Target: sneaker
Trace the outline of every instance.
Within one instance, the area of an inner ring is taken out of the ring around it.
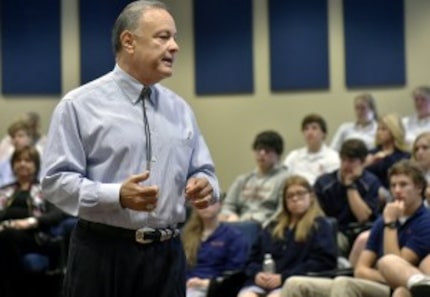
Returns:
[[[430,297],[430,276],[428,276],[413,284],[409,289],[413,297]]]

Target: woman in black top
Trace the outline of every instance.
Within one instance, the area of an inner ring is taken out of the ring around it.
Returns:
[[[0,284],[2,297],[17,296],[17,292],[21,286],[25,286],[25,282],[22,281],[23,269],[22,264],[23,255],[30,252],[34,253],[47,254],[51,252],[49,247],[43,244],[44,235],[49,233],[51,227],[59,223],[65,216],[61,211],[51,204],[43,200],[41,193],[41,188],[37,178],[40,165],[40,156],[36,149],[32,147],[25,147],[15,151],[11,158],[11,165],[17,182],[0,188]]]

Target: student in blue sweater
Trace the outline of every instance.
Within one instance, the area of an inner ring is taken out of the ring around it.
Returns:
[[[249,248],[247,242],[242,234],[236,229],[230,225],[218,221],[218,215],[221,207],[219,202],[216,203],[204,209],[193,208],[191,215],[184,226],[181,237],[183,244],[187,262],[187,281],[186,286],[187,288],[186,297],[206,297],[211,279],[220,276],[225,272],[230,271],[242,270],[248,255]]]
[[[324,214],[319,205],[312,187],[303,176],[294,175],[287,178],[283,192],[283,208],[277,217],[262,230],[259,239],[253,247],[245,271],[249,279],[240,292],[238,297],[255,297],[266,296],[275,297],[280,296],[281,287],[287,278],[294,275],[304,275],[310,272],[317,272],[336,268],[337,254],[337,249],[332,227],[324,217]],[[274,272],[263,271],[264,254],[271,254],[275,263],[275,268]]]

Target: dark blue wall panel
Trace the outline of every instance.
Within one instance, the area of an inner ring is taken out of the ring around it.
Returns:
[[[111,34],[114,22],[121,11],[131,0],[80,0],[79,4],[80,16],[80,31],[81,53],[81,82],[84,83],[94,79],[113,69],[115,63],[115,59],[111,42]]]
[[[272,91],[311,89],[327,89],[329,86],[329,66],[328,43],[328,13],[327,0],[269,0],[270,51],[270,61],[271,87]]]
[[[372,0],[344,0],[345,49],[346,65],[346,83],[348,87],[360,87],[400,85],[405,85],[405,49],[404,16],[404,5],[403,0],[380,0],[376,1]]]
[[[1,36],[2,93],[6,95],[48,95],[61,93],[61,47],[60,0],[42,0],[38,1],[18,0],[1,0],[0,4],[1,10],[0,20]]]
[[[214,1],[202,0],[194,0],[194,7],[195,75],[196,93],[200,95],[206,94],[253,93],[253,81],[252,4],[252,0],[218,0]]]

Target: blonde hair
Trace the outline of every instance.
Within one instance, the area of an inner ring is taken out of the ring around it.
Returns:
[[[315,220],[317,217],[321,217],[325,216],[323,211],[319,205],[318,201],[311,185],[306,178],[299,175],[292,175],[286,179],[282,195],[282,203],[283,207],[281,212],[277,218],[277,222],[272,232],[273,238],[284,239],[285,228],[288,228],[291,222],[291,215],[286,204],[285,196],[289,187],[293,185],[298,185],[304,187],[309,193],[311,201],[309,207],[303,216],[296,225],[295,236],[295,240],[299,242],[305,241],[309,236],[312,230],[315,225]]]
[[[385,115],[378,121],[383,124],[387,127],[391,134],[394,140],[394,147],[401,151],[408,152],[409,150],[408,144],[406,143],[405,138],[405,130],[403,124],[399,115],[395,113]]]
[[[191,214],[184,226],[181,234],[181,238],[184,249],[185,254],[187,263],[191,266],[195,265],[197,261],[197,254],[201,244],[201,238],[203,233],[204,227],[202,220],[195,209],[192,209]]]

